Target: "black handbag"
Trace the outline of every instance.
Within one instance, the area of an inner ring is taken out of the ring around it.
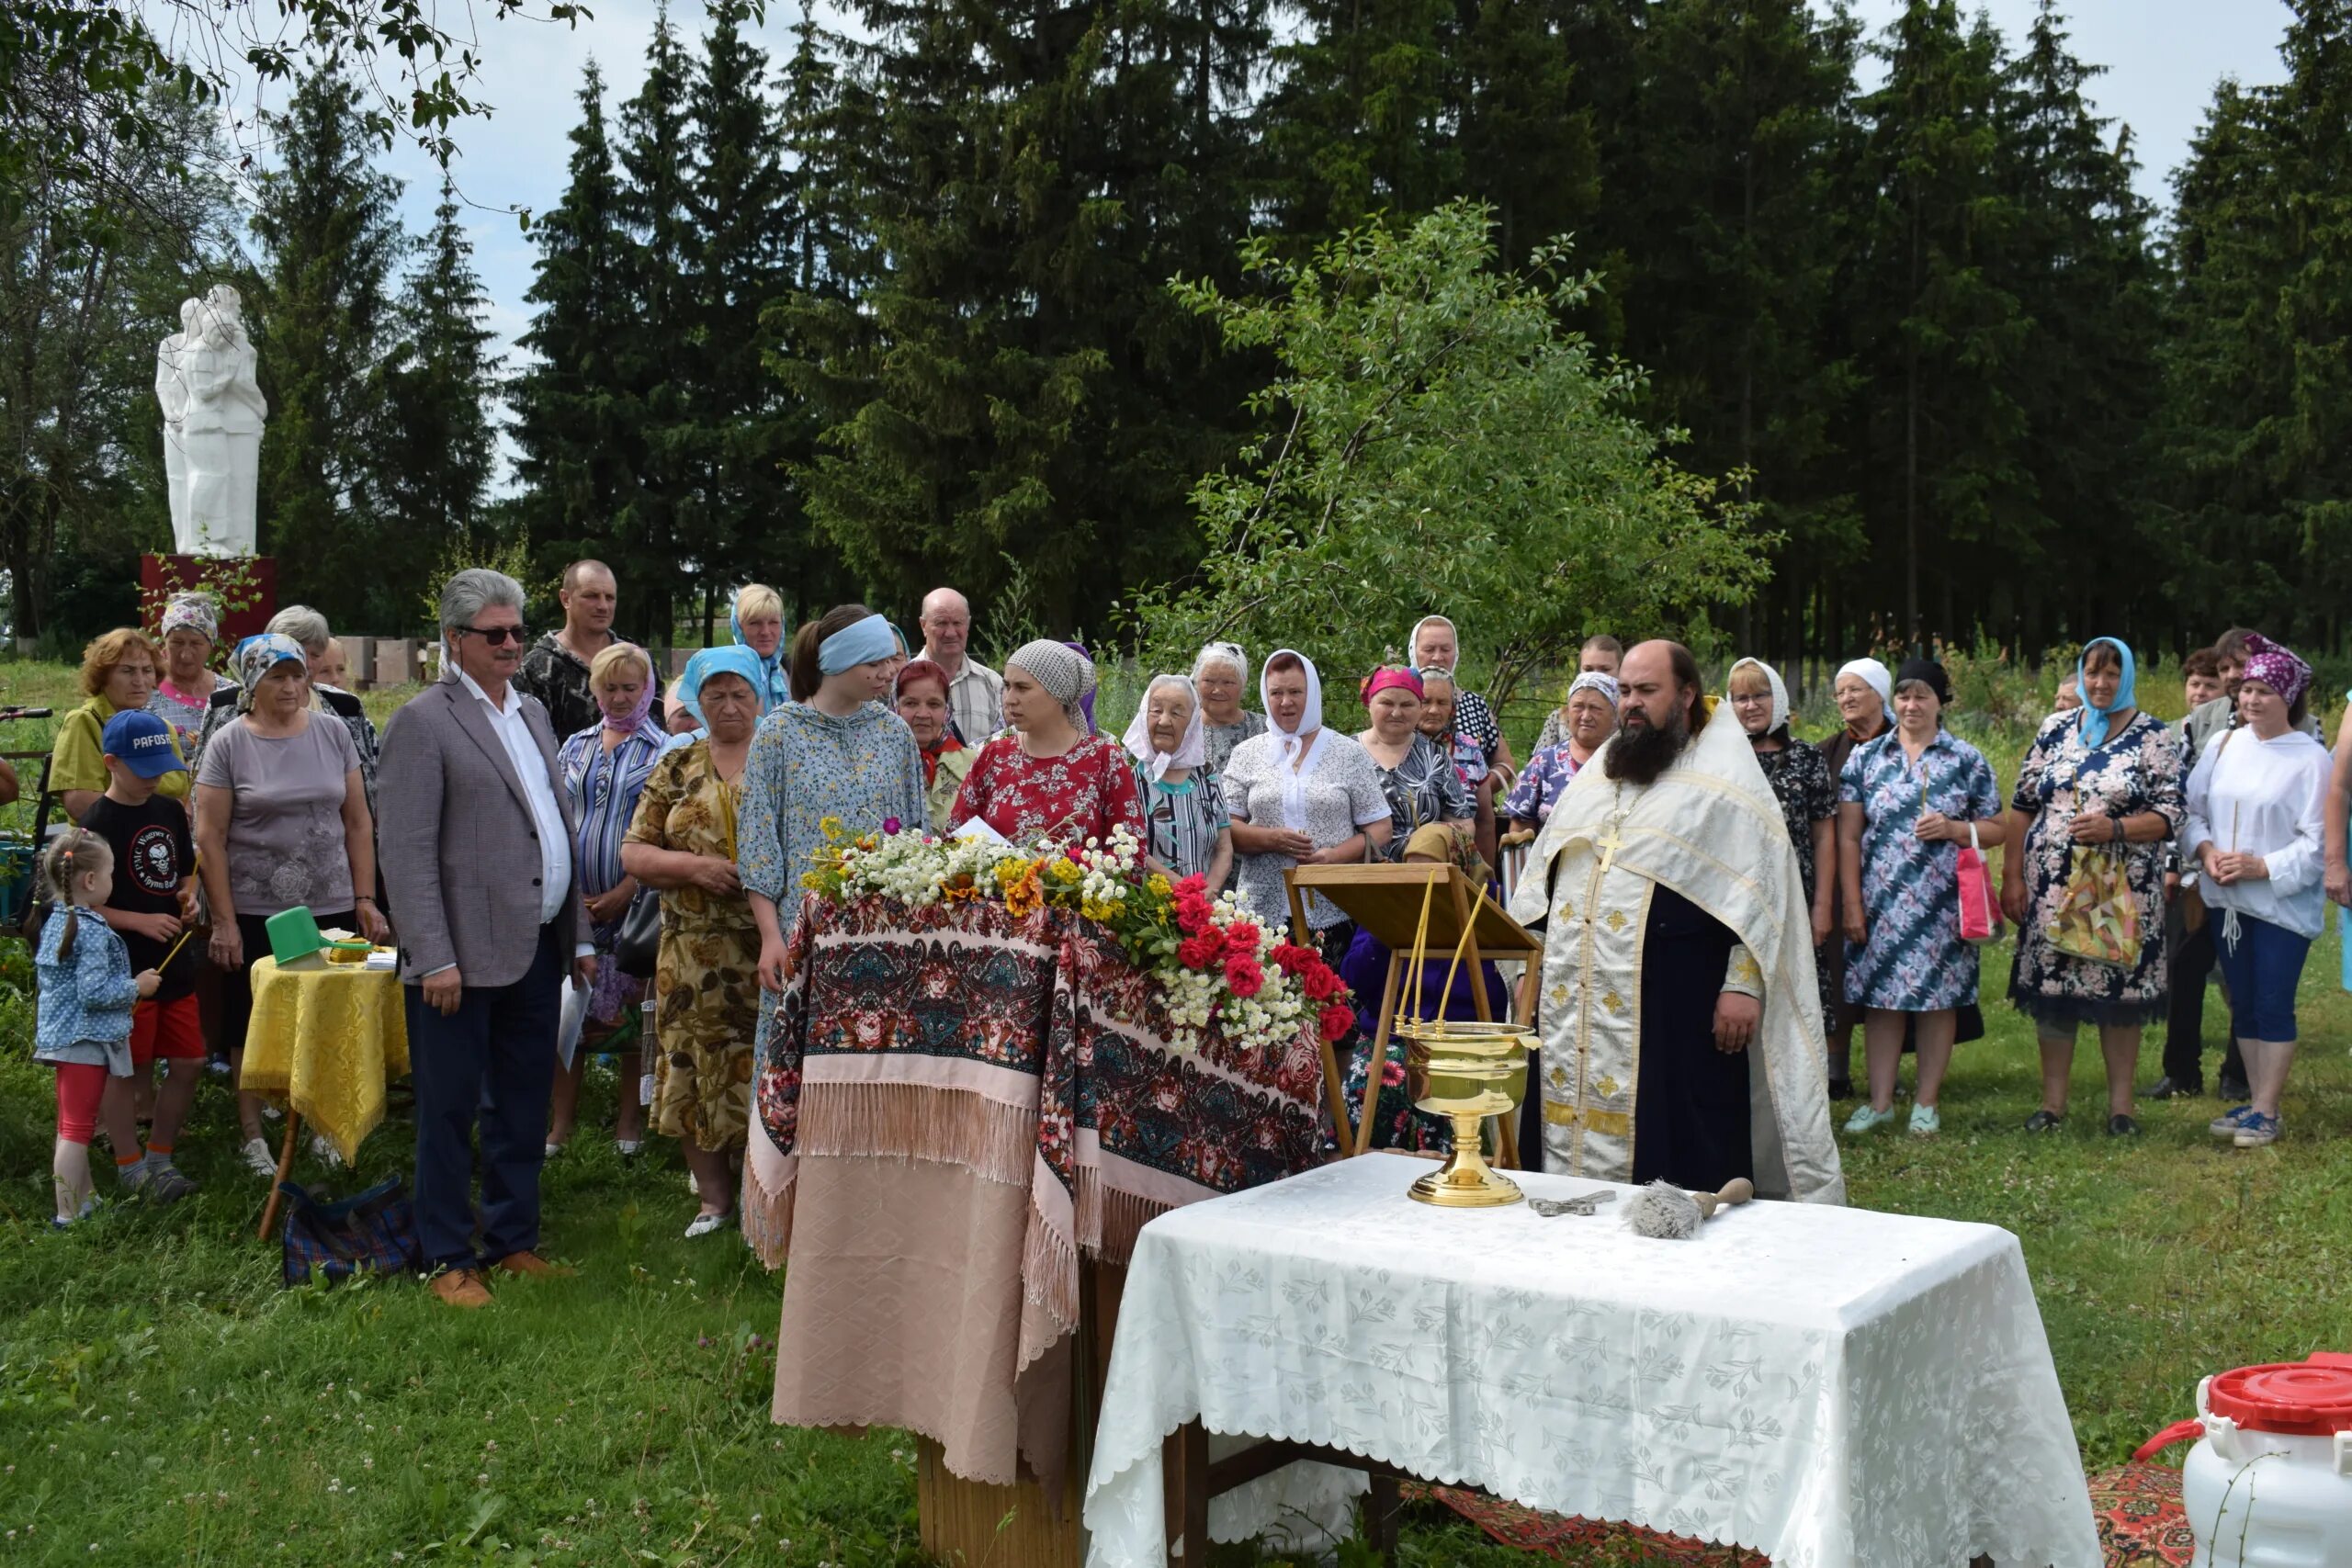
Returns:
[[[624,975],[640,980],[650,980],[655,975],[662,923],[660,896],[652,890],[640,888],[622,918],[614,948],[613,961]]]

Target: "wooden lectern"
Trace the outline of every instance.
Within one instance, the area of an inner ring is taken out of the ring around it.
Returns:
[[[1518,1021],[1530,1022],[1543,941],[1518,923],[1463,870],[1451,864],[1408,863],[1301,866],[1285,872],[1295,931],[1306,932],[1305,891],[1310,889],[1329,899],[1389,950],[1390,956],[1364,1093],[1352,1127],[1344,1102],[1341,1074],[1329,1042],[1321,1044],[1327,1092],[1341,1148],[1353,1156],[1366,1153],[1387,1046],[1393,1034],[1400,990],[1410,965],[1426,960],[1449,961],[1470,931],[1461,962],[1472,978],[1473,1003],[1478,1021],[1491,1021],[1482,961],[1521,959],[1527,964],[1513,1010]],[[1501,1164],[1517,1167],[1517,1130],[1508,1115],[1499,1123]],[[1430,908],[1424,943],[1415,946],[1425,898]]]

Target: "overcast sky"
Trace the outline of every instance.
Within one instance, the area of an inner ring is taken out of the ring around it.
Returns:
[[[2228,75],[2247,83],[2276,81],[2281,73],[2278,48],[2290,15],[2283,0],[2075,0],[2065,9],[2077,57],[2109,69],[2091,86],[2099,112],[2132,126],[2141,167],[2140,188],[2154,201],[2168,200],[2168,175],[2183,156],[2218,80]],[[589,0],[594,19],[577,28],[512,20],[482,23],[481,97],[495,107],[495,116],[458,129],[464,154],[455,167],[466,197],[486,209],[552,207],[563,188],[581,72],[592,52],[606,74],[608,112],[639,87],[654,11],[653,0]],[[471,214],[476,257],[492,304],[491,324],[504,344],[524,328],[534,250],[512,218],[493,209]],[[438,190],[438,172],[423,154],[404,146],[389,160],[391,171],[408,181],[404,207],[411,230],[424,231]],[[773,58],[785,59],[799,6],[791,0],[772,0],[763,33]],[[2013,41],[2021,39],[2036,9],[2033,0],[1984,0],[1984,6]],[[677,0],[673,14],[691,48],[701,33],[704,17],[698,0]],[[1857,12],[1873,33],[1898,13],[1901,0],[1857,0]]]

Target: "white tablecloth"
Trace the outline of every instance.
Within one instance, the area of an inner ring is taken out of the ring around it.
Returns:
[[[1211,1432],[1311,1441],[1366,1456],[1434,1482],[1474,1484],[1533,1507],[1761,1550],[1780,1568],[1959,1568],[1981,1553],[2006,1568],[2096,1568],[2102,1562],[2080,1461],[2017,1239],[2000,1228],[1818,1205],[1757,1203],[1725,1213],[1686,1242],[1634,1237],[1620,1219],[1631,1188],[1594,1218],[1542,1218],[1528,1207],[1447,1212],[1406,1198],[1421,1162],[1374,1155],[1166,1214],[1143,1229],[1127,1279],[1084,1505],[1094,1568],[1163,1564],[1162,1437],[1198,1416]],[[1296,1464],[1212,1505],[1211,1537],[1235,1541],[1316,1517],[1364,1484],[1359,1472]],[[1607,1185],[1563,1177],[1519,1177],[1532,1193],[1566,1198]]]

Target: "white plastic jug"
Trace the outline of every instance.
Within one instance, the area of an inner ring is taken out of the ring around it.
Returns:
[[[2202,1381],[2197,1395],[2199,1416],[2161,1432],[2135,1456],[2144,1460],[2175,1441],[2199,1437],[2183,1468],[2184,1511],[2198,1543],[2191,1568],[2352,1568],[2352,1355],[2320,1353],[2304,1362],[2240,1368]]]

